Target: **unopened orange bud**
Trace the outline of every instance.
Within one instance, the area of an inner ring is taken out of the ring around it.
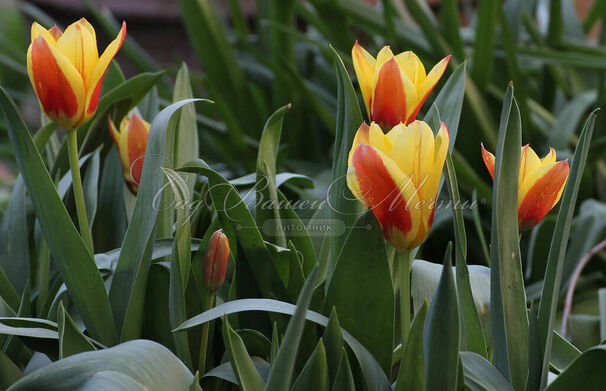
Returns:
[[[209,294],[214,295],[222,285],[225,279],[227,263],[229,258],[230,251],[228,237],[220,230],[216,230],[211,236],[208,243],[205,255],[203,267],[203,282],[206,289]]]

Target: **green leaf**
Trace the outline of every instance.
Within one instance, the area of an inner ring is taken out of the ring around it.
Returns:
[[[493,200],[491,248],[491,304],[490,315],[494,357],[493,361],[495,365],[507,379],[511,379],[514,388],[522,389],[526,383],[528,360],[528,345],[519,343],[528,339],[528,318],[526,308],[526,298],[521,267],[517,213],[518,203],[518,182],[521,148],[521,123],[519,111],[513,97],[513,87],[511,83],[504,98],[496,154],[493,189]]]
[[[232,367],[237,377],[239,384],[243,391],[263,391],[265,384],[255,366],[245,347],[243,342],[239,335],[233,330],[229,324],[228,317],[223,317],[223,337]]]
[[[289,104],[277,110],[272,115],[267,121],[264,128],[259,145],[256,166],[256,184],[255,188],[256,204],[256,222],[259,227],[263,227],[267,223],[273,227],[268,234],[264,228],[265,234],[265,239],[282,247],[286,247],[286,239],[281,225],[280,210],[276,185],[276,162],[282,129],[283,118],[292,106]],[[271,202],[271,208],[263,205],[267,202]]]
[[[197,173],[208,177],[210,197],[221,221],[221,225],[230,240],[231,254],[237,254],[238,250],[237,243],[245,254],[246,261],[250,266],[260,290],[264,297],[273,297],[284,298],[288,297],[286,290],[275,265],[267,260],[272,258],[267,249],[250,211],[233,186],[223,177],[210,168],[202,159],[190,162],[178,170],[183,171]]]
[[[16,107],[4,90],[0,88],[0,102],[18,164],[31,198],[35,212],[50,250],[73,300],[77,307],[90,335],[107,345],[111,345],[117,341],[116,330],[114,325],[110,306],[102,279],[93,260],[71,220],[55,189],[54,184],[42,160]]]
[[[298,350],[304,327],[306,315],[315,286],[315,280],[317,276],[317,268],[308,277],[297,301],[296,309],[288,324],[285,334],[275,359],[272,363],[265,390],[268,391],[285,391],[289,390]]]
[[[344,347],[343,347],[337,371],[334,377],[332,391],[355,391],[355,383],[352,372],[347,355],[347,352]]]
[[[581,119],[585,114],[589,107],[595,103],[597,96],[596,91],[588,91],[577,95],[560,110],[557,116],[553,127],[548,136],[548,144],[557,150],[563,150],[567,148],[570,142],[570,138],[574,134]]]
[[[416,314],[411,326],[409,337],[402,355],[397,381],[394,389],[395,391],[418,390],[425,390],[425,373],[424,362],[423,339],[423,334],[424,326],[428,309],[428,302],[425,300],[419,310]]]
[[[338,257],[332,278],[326,291],[326,308],[335,308],[339,316],[340,324],[365,346],[371,351],[386,373],[390,371],[394,329],[394,295],[389,267],[382,230],[372,211],[367,211],[356,222],[349,234]],[[373,319],[372,325],[366,322],[360,322],[360,319]]]
[[[456,389],[458,373],[459,349],[460,344],[459,337],[459,327],[460,323],[455,281],[452,272],[452,244],[448,245],[441,277],[430,306],[424,326],[423,335],[423,344],[426,380],[425,390],[442,391],[448,389]]]
[[[477,21],[475,33],[475,39],[471,75],[480,89],[484,89],[492,78],[494,56],[495,34],[495,28],[497,25],[497,13],[500,2],[496,0],[485,0],[478,3]]]
[[[305,276],[309,275],[317,263],[313,244],[310,237],[308,230],[299,217],[296,212],[288,201],[285,195],[280,190],[276,190],[281,204],[279,209],[281,220],[294,228],[288,232],[287,240],[291,242],[303,258],[301,267]]]
[[[166,129],[171,117],[178,109],[189,103],[199,101],[196,99],[189,99],[171,105],[161,111],[151,125],[146,148],[146,157],[143,169],[135,207],[132,218],[125,235],[114,277],[112,281],[109,295],[115,320],[121,335],[121,340],[127,340],[137,338],[140,333],[144,304],[145,288],[149,271],[150,255],[149,246],[153,244],[158,210],[155,199],[158,191],[164,185],[164,177],[157,172],[164,166],[165,139]]]
[[[51,321],[33,318],[13,317],[0,318],[0,334],[47,339],[58,339],[57,324]]]
[[[83,184],[84,197],[87,217],[91,228],[94,222],[97,209],[100,162],[100,155],[101,149],[97,149],[92,156],[87,166]]]
[[[321,338],[315,348],[291,389],[293,391],[305,391],[309,390],[328,391],[330,390],[329,377],[326,352]]]
[[[16,382],[23,377],[23,373],[16,364],[12,362],[8,356],[0,349],[0,389],[4,390],[9,388],[12,384]]]
[[[552,352],[551,350],[550,364],[558,371],[561,372],[565,370],[575,359],[581,355],[581,351],[563,337],[557,332],[553,330]]]
[[[176,332],[186,330],[203,324],[210,321],[220,318],[224,315],[249,311],[263,311],[282,314],[293,315],[297,307],[292,304],[271,299],[241,299],[224,303],[210,310],[195,316],[184,323],[174,330]],[[367,349],[350,334],[346,330],[341,329],[342,334],[344,339],[353,352],[356,357],[364,375],[367,387],[371,390],[384,391],[389,391],[391,388],[388,380],[380,366]],[[307,310],[306,319],[315,323],[325,326],[328,324],[329,319],[315,312]],[[272,339],[272,347],[276,338]]]
[[[499,370],[483,357],[473,352],[461,352],[460,356],[464,371],[464,376],[465,386],[474,391],[515,391],[512,386],[499,371]]]
[[[541,384],[544,388],[546,384],[552,341],[552,334],[560,288],[563,264],[576,202],[582,175],[591,141],[596,117],[596,110],[588,117],[578,142],[569,173],[568,180],[560,201],[560,208],[550,247],[539,309],[539,331],[541,338],[541,346],[543,350],[543,367]]]
[[[465,54],[461,37],[459,30],[460,22],[460,18],[458,10],[459,4],[457,0],[446,0],[441,2],[440,15],[440,25],[443,35],[453,49],[453,52],[457,59],[462,60],[465,58]]]
[[[194,378],[187,368],[166,348],[154,342],[145,340],[136,340],[118,345],[112,348],[77,354],[56,362],[47,365],[26,376],[9,388],[12,391],[63,391],[81,389],[118,389],[131,390],[149,389],[187,391]],[[130,386],[126,388],[121,388],[125,384]]]
[[[604,383],[603,370],[606,364],[606,347],[602,345],[592,348],[586,351],[580,356],[546,388],[546,391],[592,390],[599,390],[603,388]]]
[[[213,377],[218,378],[229,382],[236,385],[240,385],[237,377],[230,362],[225,363],[220,365],[207,372],[202,378]],[[260,374],[262,379],[266,379],[269,371],[270,365],[264,360],[258,357],[253,356],[251,359],[256,369]]]
[[[95,350],[94,346],[78,328],[61,303],[59,306],[57,316],[57,325],[59,337],[59,359],[61,359],[82,352]]]
[[[446,159],[446,174],[445,176],[450,196],[454,206],[453,211],[453,219],[456,248],[455,252],[456,256],[456,280],[458,301],[461,308],[462,328],[462,338],[461,345],[462,349],[475,352],[487,358],[487,353],[482,326],[480,320],[475,304],[471,287],[469,272],[466,259],[467,257],[467,240],[460,199],[456,175],[451,155],[448,153]]]
[[[334,382],[338,371],[343,359],[341,357],[343,350],[344,342],[336,310],[333,307],[326,327],[322,338],[326,349],[327,362],[330,378]]]
[[[334,146],[332,169],[332,183],[328,196],[331,207],[330,219],[341,220],[346,227],[351,227],[355,222],[357,213],[361,212],[361,203],[356,200],[347,186],[346,182],[347,166],[347,158],[355,135],[363,120],[356,94],[344,65],[336,50],[331,47],[337,76],[337,121]],[[330,245],[331,263],[328,267],[327,276],[320,275],[321,282],[325,277],[330,280],[337,258],[345,241],[348,230],[342,235],[329,237]]]

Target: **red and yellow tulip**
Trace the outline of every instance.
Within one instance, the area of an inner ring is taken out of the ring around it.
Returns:
[[[71,25],[63,32],[55,26],[49,30],[34,22],[31,28],[31,43],[27,52],[27,66],[30,80],[38,97],[41,108],[50,119],[67,130],[75,129],[90,119],[97,109],[103,77],[110,63],[122,45],[126,32],[126,26],[124,22],[118,35],[108,46],[101,56],[98,55],[95,29],[83,18]]]
[[[394,56],[389,46],[383,47],[378,54],[376,59],[356,42],[352,50],[353,63],[369,118],[385,129],[390,129],[400,123],[409,124],[415,120],[424,102],[443,74],[448,64],[450,56],[446,57],[436,64],[428,74],[419,58],[411,51],[406,51]]]
[[[111,117],[108,118],[110,133],[118,150],[123,170],[124,176],[132,191],[136,194],[140,181],[143,167],[145,151],[150,128],[150,124],[139,117],[137,114],[133,113],[130,117],[127,116],[122,119],[119,130],[117,130]]]
[[[443,122],[436,137],[427,123],[420,121],[414,121],[407,126],[401,123],[394,127],[385,135],[382,130],[375,122],[370,125],[362,124],[355,137],[348,159],[347,183],[354,196],[371,209],[380,223],[385,237],[398,250],[409,250],[418,246],[427,237],[432,224],[438,187],[449,144],[449,133]]]
[[[531,229],[540,222],[555,205],[559,201],[567,180],[569,171],[569,165],[567,160],[556,162],[556,154],[554,149],[550,147],[550,151],[543,159],[539,158],[532,148],[525,144],[521,151],[521,157],[518,186],[518,222],[520,231],[525,231]],[[495,159],[494,155],[486,150],[482,144],[481,148],[483,160],[490,174],[494,179],[494,165]]]

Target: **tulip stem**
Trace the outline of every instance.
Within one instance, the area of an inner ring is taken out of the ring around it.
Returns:
[[[209,332],[210,326],[210,321],[203,324],[201,339],[200,341],[200,345],[199,360],[198,365],[200,376],[204,375],[206,372],[206,361],[208,341]],[[214,305],[215,295],[212,295],[207,297],[207,304],[204,309],[205,312],[213,308]]]
[[[400,280],[400,310],[401,330],[402,348],[405,348],[410,329],[410,271],[412,260],[412,252],[408,251],[398,251]]]
[[[80,232],[82,238],[91,255],[94,255],[93,244],[87,216],[82,185],[78,155],[77,134],[76,130],[67,131],[67,138],[69,162],[72,176],[72,184]]]

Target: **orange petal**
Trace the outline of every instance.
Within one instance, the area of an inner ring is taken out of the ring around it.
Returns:
[[[420,224],[420,213],[415,189],[410,178],[404,175],[394,162],[381,152],[366,144],[361,144],[354,152],[347,176],[347,183],[353,194],[372,210],[380,223],[385,237],[393,246],[399,249],[410,249],[419,244],[415,242]]]
[[[445,71],[448,64],[451,56],[449,55],[443,59],[437,64],[434,66],[425,79],[418,88],[417,93],[418,98],[416,107],[414,109],[407,119],[407,124],[415,120],[419,112],[425,101],[435,86],[442,76]]]
[[[103,78],[108,67],[122,45],[126,34],[126,23],[123,22],[122,27],[118,35],[108,46],[99,59],[87,82],[87,93],[85,106],[86,110],[82,123],[89,119],[96,110],[98,104]]]
[[[559,200],[563,191],[569,172],[569,166],[567,160],[542,166],[529,174],[520,188],[518,195],[518,219],[520,230],[523,231],[530,229],[540,222]]]
[[[356,41],[355,45],[352,49],[352,57],[354,68],[366,107],[368,115],[370,116],[370,101],[372,97],[372,88],[374,79],[375,65],[376,60]]]
[[[495,159],[494,155],[485,149],[482,142],[481,146],[481,150],[482,156],[484,163],[490,174],[493,179],[494,179],[494,169]]]
[[[55,41],[59,39],[62,36],[63,32],[56,26],[58,25],[54,25],[51,29],[48,30],[55,40]]]
[[[406,121],[406,110],[407,106],[406,101],[407,99],[401,71],[396,60],[393,58],[384,63],[379,72],[373,93],[372,102],[372,121],[376,122],[382,127],[390,129],[400,123]]]
[[[135,185],[139,186],[143,166],[147,140],[149,131],[149,124],[141,119],[138,115],[133,114],[128,125],[127,134],[127,150],[130,166],[129,170],[130,176]]]
[[[35,90],[43,110],[51,120],[68,130],[72,129],[78,125],[78,121],[82,113],[85,93],[83,81],[79,73],[64,55],[58,51],[56,47],[48,42],[44,34],[40,34],[29,47],[27,55],[27,65],[31,83]]]

